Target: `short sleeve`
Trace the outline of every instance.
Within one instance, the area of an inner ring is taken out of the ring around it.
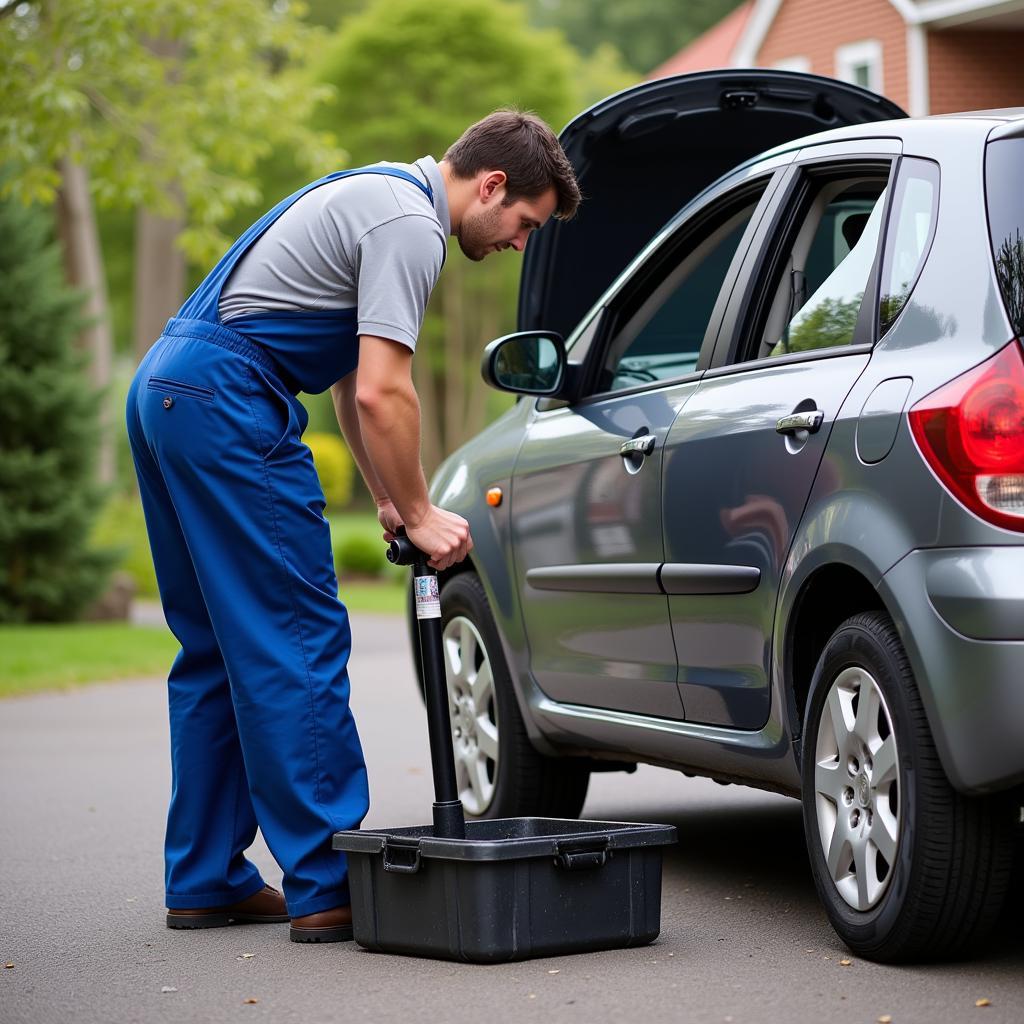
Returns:
[[[414,349],[421,328],[428,299],[438,279],[446,254],[445,239],[437,222],[423,215],[408,214],[383,223],[367,232],[358,242],[356,256],[358,333],[378,336],[398,341]]]

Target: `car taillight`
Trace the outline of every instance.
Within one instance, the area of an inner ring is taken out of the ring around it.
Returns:
[[[1024,354],[1016,339],[983,363],[925,397],[908,412],[912,432],[925,459],[952,494],[983,519],[1001,527],[1024,532]]]

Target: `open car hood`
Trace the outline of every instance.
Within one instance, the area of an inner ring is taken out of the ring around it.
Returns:
[[[518,326],[519,330],[555,330],[567,336],[612,281],[673,214],[724,173],[766,150],[803,136],[846,125],[905,117],[905,112],[885,98],[854,85],[807,74],[766,70],[722,70],[649,81],[607,98],[578,116],[561,132],[560,141],[574,167],[585,198],[575,218],[567,223],[553,219],[533,236],[526,248],[520,283]]]

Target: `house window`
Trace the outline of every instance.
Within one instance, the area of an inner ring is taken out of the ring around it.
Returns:
[[[882,50],[880,42],[876,40],[866,40],[839,47],[835,52],[836,78],[861,86],[877,93],[883,92],[882,70]]]
[[[772,65],[772,69],[805,73],[810,73],[811,69],[811,62],[809,58],[805,56],[794,56],[775,61]]]

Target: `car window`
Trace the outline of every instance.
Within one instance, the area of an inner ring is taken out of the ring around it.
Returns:
[[[879,316],[879,336],[885,334],[892,325],[905,305],[920,273],[934,230],[938,204],[939,168],[934,162],[917,158],[907,158],[902,162],[895,190],[882,265]]]
[[[1024,172],[1024,139],[1008,139],[994,142],[987,147],[986,160],[986,193],[991,241],[997,277],[1007,313],[1014,331],[1024,338],[1024,197],[1020,185]]]
[[[799,214],[787,235],[767,298],[762,327],[754,332],[755,342],[744,358],[763,358],[851,344],[861,305],[878,247],[886,188],[886,176],[871,174],[849,178],[812,181],[802,201]]]
[[[628,309],[607,350],[597,388],[600,392],[615,391],[682,376],[695,369],[718,296],[740,242],[763,192],[763,184],[756,194],[746,193],[745,200],[737,209],[735,202],[695,236],[691,236],[653,284],[648,282],[641,294],[630,296],[624,304]]]

